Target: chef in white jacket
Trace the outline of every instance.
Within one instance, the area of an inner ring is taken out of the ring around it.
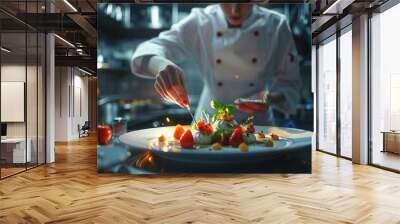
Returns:
[[[255,124],[273,124],[273,116],[269,108],[273,108],[285,114],[294,114],[299,99],[300,83],[298,57],[291,31],[285,16],[278,13],[253,4],[244,4],[223,3],[203,8],[196,8],[186,17],[172,26],[170,30],[163,32],[157,37],[143,43],[139,45],[134,54],[131,63],[132,72],[141,77],[155,79],[154,89],[165,99],[187,108],[189,104],[187,92],[184,85],[185,71],[175,64],[183,60],[190,59],[197,64],[203,79],[204,86],[196,112],[195,117],[199,120],[202,111],[213,113],[209,102],[214,99],[224,104],[233,103],[237,98],[267,99],[264,104],[247,103],[235,105],[238,110],[234,117],[239,121],[245,118],[249,113],[255,115]]]

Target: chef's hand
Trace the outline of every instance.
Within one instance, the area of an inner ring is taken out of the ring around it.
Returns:
[[[155,80],[154,86],[157,92],[165,99],[180,106],[185,108],[189,105],[187,93],[185,89],[183,80],[182,75],[183,73],[181,69],[171,61],[164,57],[157,55],[152,55],[143,58],[143,68],[153,75],[156,81]]]
[[[182,76],[183,72],[178,66],[171,64],[167,64],[164,68],[160,70],[156,76],[156,80],[154,86],[157,92],[165,99],[174,103],[175,103],[184,108],[188,108],[188,96],[184,84]]]

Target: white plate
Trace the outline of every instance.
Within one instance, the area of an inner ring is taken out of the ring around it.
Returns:
[[[130,132],[120,136],[120,141],[139,150],[145,151],[150,150],[155,154],[166,159],[188,162],[201,163],[238,163],[258,161],[267,159],[274,154],[296,150],[304,150],[311,146],[311,140],[312,132],[299,129],[271,127],[267,126],[255,126],[257,132],[263,131],[268,139],[269,135],[271,132],[280,136],[279,140],[274,142],[274,147],[267,147],[262,144],[250,144],[248,152],[242,152],[237,148],[229,146],[223,146],[221,150],[211,150],[209,145],[207,146],[197,146],[196,149],[187,149],[181,148],[180,144],[174,140],[173,135],[175,127],[166,127],[146,129]],[[160,143],[157,138],[161,135],[167,136],[167,141],[164,143]],[[185,130],[190,126],[184,126]],[[258,139],[258,141],[263,141],[262,139]]]

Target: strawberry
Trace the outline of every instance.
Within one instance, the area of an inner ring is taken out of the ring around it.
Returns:
[[[197,128],[200,130],[206,127],[204,126],[206,125],[204,121],[205,120],[198,120],[196,123]]]
[[[209,135],[213,134],[213,128],[211,124],[207,124],[203,121],[205,120],[199,120],[196,122],[196,126],[199,131],[203,134]]]
[[[239,146],[239,144],[243,142],[243,131],[241,127],[237,127],[233,132],[229,140],[229,143],[230,145],[235,147]]]
[[[185,131],[183,127],[182,126],[178,124],[175,129],[174,134],[174,138],[178,140],[179,140]]]
[[[193,148],[194,144],[194,139],[192,134],[190,130],[191,129],[189,129],[185,131],[183,135],[182,135],[180,139],[180,143],[183,148]]]
[[[196,122],[196,126],[197,128],[201,133],[206,134],[207,127],[205,122],[203,121],[205,120],[199,120]]]
[[[212,135],[214,131],[212,125],[210,124],[208,124],[204,127],[207,127],[205,129],[205,133],[208,135]]]

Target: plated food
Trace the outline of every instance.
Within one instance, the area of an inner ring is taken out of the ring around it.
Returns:
[[[197,120],[190,128],[185,128],[180,125],[176,125],[173,135],[175,145],[178,144],[184,149],[195,149],[200,146],[205,146],[216,151],[220,150],[225,146],[229,146],[237,148],[242,152],[249,152],[249,146],[253,144],[264,144],[265,147],[274,147],[273,141],[279,141],[279,136],[275,134],[267,135],[262,132],[256,134],[256,129],[253,122],[253,116],[251,116],[246,120],[240,123],[235,120],[233,114],[234,110],[234,106],[230,104],[226,105],[223,105],[213,99],[211,102],[211,106],[215,111],[215,113],[211,115],[204,113],[201,119]],[[164,143],[166,140],[163,134],[159,138],[159,143]]]
[[[183,125],[159,127],[131,131],[118,137],[120,141],[128,146],[130,150],[147,152],[149,151],[160,158],[188,163],[192,163],[201,164],[207,166],[210,164],[217,165],[239,164],[259,161],[264,161],[268,158],[272,158],[283,153],[290,153],[296,151],[310,150],[313,132],[300,129],[280,127],[254,125],[254,132],[255,142],[249,144],[244,141],[251,136],[251,132],[246,136],[247,127],[244,123],[238,124],[242,129],[242,134],[243,142],[236,147],[229,145],[229,140],[233,133],[227,137],[215,134],[219,130],[215,128],[215,121],[208,122],[203,118],[206,124],[211,124],[213,128],[213,132],[211,135],[211,144],[202,145],[196,142],[196,133],[201,131],[194,125]],[[279,140],[275,141],[271,140],[271,134],[279,135]],[[263,136],[260,139],[258,135]],[[205,132],[204,128],[200,128]],[[165,137],[160,139],[162,135]]]

